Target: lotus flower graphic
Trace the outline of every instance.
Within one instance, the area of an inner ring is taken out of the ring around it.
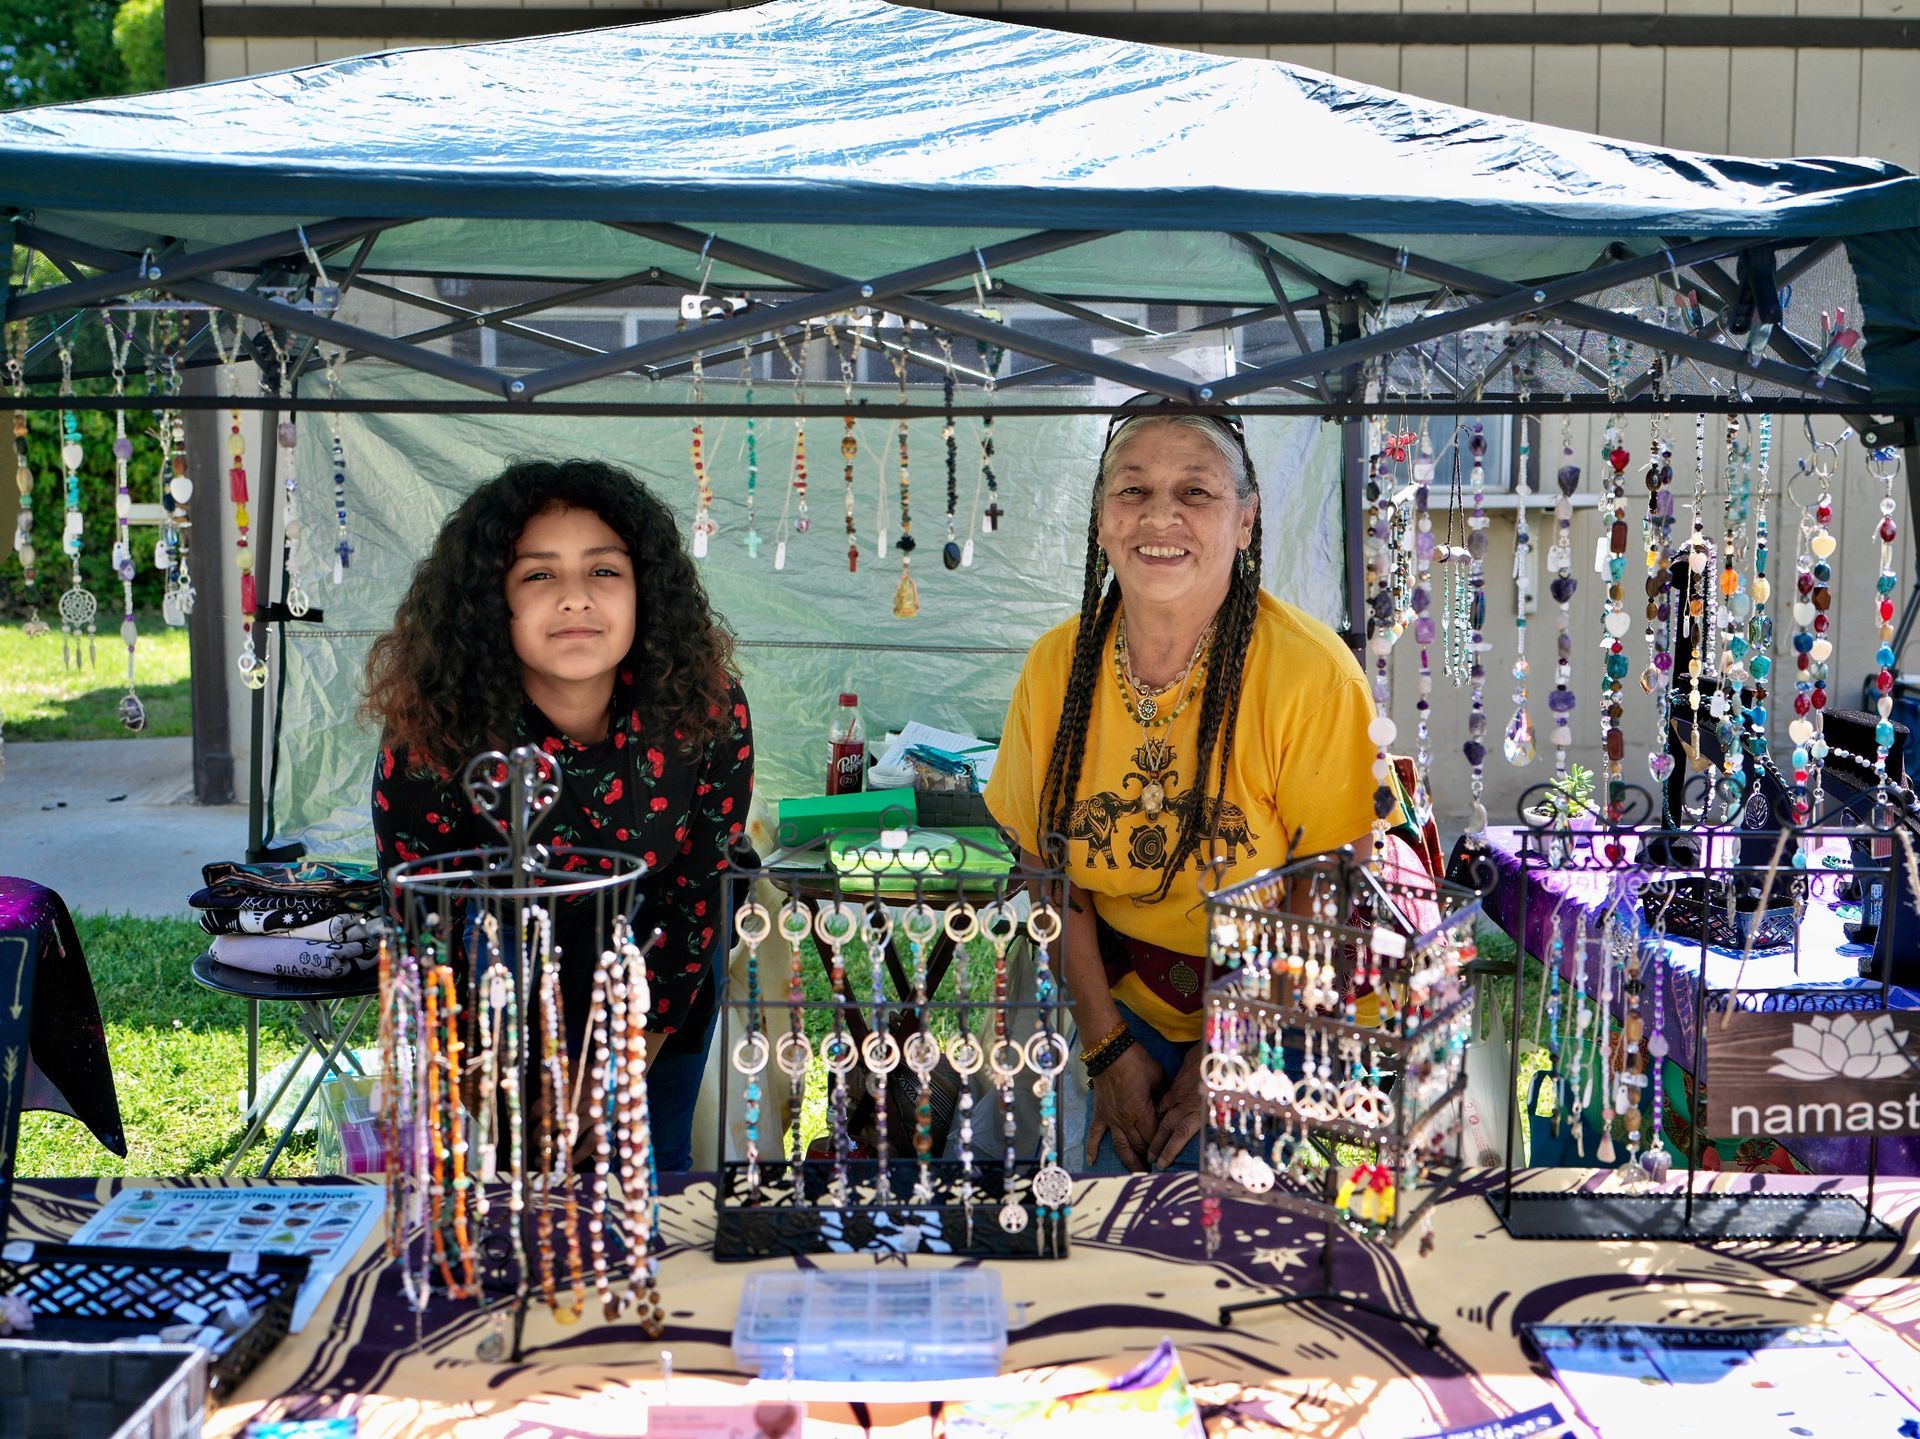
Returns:
[[[1809,1081],[1837,1078],[1868,1080],[1896,1078],[1914,1071],[1914,1059],[1903,1050],[1903,1037],[1895,1031],[1893,1016],[1882,1014],[1867,1016],[1839,1014],[1813,1017],[1807,1022],[1792,1024],[1793,1046],[1775,1051],[1769,1073]]]

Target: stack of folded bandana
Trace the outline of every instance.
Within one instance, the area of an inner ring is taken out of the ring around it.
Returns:
[[[202,868],[205,886],[188,900],[200,913],[200,925],[215,938],[210,949],[216,962],[252,972],[301,979],[339,979],[374,966],[378,944],[371,926],[377,920],[381,901],[378,872],[370,866],[304,861],[290,864],[213,863]]]

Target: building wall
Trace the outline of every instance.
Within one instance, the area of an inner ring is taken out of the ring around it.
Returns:
[[[1742,17],[1801,17],[1818,43],[1797,49],[1742,46],[1339,44],[1194,46],[1212,53],[1281,60],[1447,103],[1668,147],[1753,155],[1870,155],[1920,171],[1920,49],[1830,48],[1822,24],[1912,16],[1920,0],[1422,0],[1356,5],[1335,2],[1335,13],[1600,15],[1728,18],[1730,42]],[[1496,822],[1511,814],[1522,791],[1551,774],[1545,692],[1551,687],[1555,616],[1540,567],[1541,606],[1529,619],[1533,710],[1541,754],[1528,769],[1514,769],[1500,756],[1499,735],[1513,709],[1513,525],[1510,511],[1493,517],[1488,557],[1487,804]],[[1878,489],[1867,480],[1858,443],[1849,445],[1835,485],[1840,555],[1833,690],[1837,704],[1854,705],[1876,641],[1868,611],[1873,601]],[[365,11],[365,31],[354,36],[207,35],[203,51],[206,79],[217,80],[416,44],[451,43],[392,34],[381,23],[382,4],[316,4],[315,11]],[[1595,511],[1576,511],[1572,548],[1581,589],[1574,608],[1576,761],[1596,769],[1601,580],[1593,572]],[[939,8],[1036,12],[1236,12],[1250,16],[1325,13],[1313,0],[1203,0],[1191,5],[1143,5],[1131,0],[972,0]],[[1442,814],[1456,821],[1469,811],[1468,773],[1459,749],[1465,726],[1465,695],[1436,680],[1434,790]],[[1648,420],[1628,426],[1630,519],[1634,521],[1628,585],[1634,675],[1645,662],[1639,637],[1638,516],[1645,504],[1639,473],[1648,449]],[[621,0],[449,0],[449,10],[605,10],[609,25],[660,7]],[[1629,676],[1627,778],[1647,783],[1646,752],[1653,730],[1650,708]],[[1406,750],[1413,746],[1415,654],[1407,643],[1396,654],[1394,712]],[[1774,424],[1775,492],[1808,449],[1801,422],[1793,417]],[[1570,439],[1589,492],[1598,485],[1600,421],[1581,416],[1571,423]],[[1793,518],[1775,500],[1773,577],[1782,602],[1791,586]],[[1692,419],[1676,417],[1676,491],[1683,527],[1692,491]],[[244,28],[239,5],[204,6],[209,30]],[[1718,533],[1722,468],[1709,454],[1709,533]],[[1547,421],[1541,467],[1549,477],[1560,462],[1560,423]],[[1532,512],[1536,567],[1551,539],[1551,510]],[[1910,573],[1912,521],[1901,484],[1903,592]],[[236,747],[246,745],[246,690],[234,686]],[[1841,421],[1816,421],[1821,439],[1836,438]],[[1778,701],[1770,707],[1781,730],[1792,706]]]

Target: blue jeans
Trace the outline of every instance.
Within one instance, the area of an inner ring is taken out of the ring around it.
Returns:
[[[1196,1041],[1183,1043],[1170,1040],[1121,1003],[1117,1010],[1137,1043],[1162,1068],[1165,1084],[1171,1084]],[[1117,1156],[1110,1135],[1103,1135],[1095,1161],[1077,1171],[1089,1174],[1122,1174],[1130,1172]],[[1168,1168],[1198,1170],[1200,1136],[1195,1134]],[[1084,1122],[1073,1157],[1083,1162],[1094,1110],[1092,1099],[1089,1095]]]
[[[666,1172],[687,1171],[692,1163],[691,1135],[695,1111],[720,1006],[716,1002],[711,1008],[704,1034],[698,1046],[661,1052],[648,1067],[647,1090],[652,1143],[657,1171]]]

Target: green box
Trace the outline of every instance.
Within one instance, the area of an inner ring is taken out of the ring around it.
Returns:
[[[917,822],[917,794],[910,787],[826,796],[791,798],[780,800],[778,841],[782,847],[802,846],[827,833],[855,827],[874,830],[891,825],[910,827]]]

